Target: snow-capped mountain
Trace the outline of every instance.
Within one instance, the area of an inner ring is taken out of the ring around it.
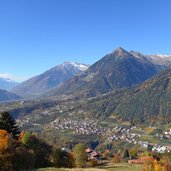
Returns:
[[[70,79],[72,77],[86,70],[89,66],[84,64],[73,62],[65,62],[62,64],[52,68],[44,73],[29,79],[30,80],[25,81],[18,86],[16,86],[13,90],[14,93],[18,94],[23,97],[35,97],[40,95],[48,90],[58,86],[62,84],[66,81]]]
[[[75,62],[68,62],[68,64],[72,64],[71,65],[76,67],[77,69],[81,71],[85,71],[89,66],[90,65],[87,65]],[[66,63],[67,65],[67,62]]]
[[[142,60],[146,60],[150,62],[155,65],[158,70],[160,71],[161,69],[165,69],[169,66],[171,66],[171,55],[156,54],[152,55],[145,55],[139,52],[135,51],[130,51],[131,54],[138,58]]]
[[[157,56],[155,57],[165,58],[171,58],[171,55],[158,54],[154,55],[152,55],[153,57]],[[170,59],[170,60],[171,60],[171,59]]]
[[[86,97],[86,96],[90,97],[106,93],[115,89],[124,88],[130,87],[143,82],[144,81],[155,75],[158,71],[155,66],[149,61],[145,58],[136,57],[132,54],[120,47],[110,53],[106,55],[101,59],[92,65],[84,72],[72,78],[62,85],[49,91],[46,95],[50,97],[54,96],[58,96],[66,94],[69,95],[73,95]]]

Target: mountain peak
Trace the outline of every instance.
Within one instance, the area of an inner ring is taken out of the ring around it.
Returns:
[[[131,54],[121,47],[116,48],[114,51],[113,50],[111,54],[113,54],[117,57],[126,57],[131,55]]]
[[[125,49],[120,46],[119,47],[114,50],[116,51],[125,51]]]
[[[67,61],[62,64],[60,65],[63,66],[68,67],[72,66],[72,67],[76,68],[81,71],[86,71],[84,70],[88,69],[89,65],[84,64],[76,62],[71,62]]]
[[[60,65],[58,65],[41,74],[31,78],[13,89],[13,92],[20,95],[20,96],[29,98],[30,97],[36,97],[52,88],[60,86],[62,84],[74,76],[86,70],[89,66],[87,65],[74,62],[69,62],[67,61]]]

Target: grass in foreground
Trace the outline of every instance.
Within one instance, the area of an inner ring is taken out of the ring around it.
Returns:
[[[131,165],[127,163],[123,163],[115,164],[109,163],[109,164],[95,168],[90,168],[82,169],[78,168],[68,169],[64,169],[52,168],[40,169],[37,171],[141,171],[142,169],[142,165]]]

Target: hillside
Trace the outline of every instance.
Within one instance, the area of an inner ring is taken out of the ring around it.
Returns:
[[[159,123],[171,121],[171,68],[161,72],[157,75],[151,79],[133,88],[126,89],[120,90],[115,90],[108,93],[91,98],[76,98],[64,100],[45,100],[29,101],[22,105],[14,103],[15,104],[5,105],[1,106],[1,109],[7,109],[15,116],[22,118],[22,116],[30,118],[30,122],[37,122],[43,124],[53,121],[56,118],[63,118],[88,119],[105,120],[111,117],[114,117],[118,120],[136,121],[137,123],[160,122]]]
[[[70,62],[66,62],[49,70],[40,75],[34,77],[22,83],[18,86],[17,86],[11,91],[23,97],[36,97],[50,89],[54,87],[56,87],[60,85],[72,77],[87,69],[88,67],[88,65],[81,64],[79,63]]]
[[[114,89],[131,87],[144,81],[150,78],[156,74],[159,70],[153,63],[148,60],[144,58],[138,58],[132,54],[128,52],[122,48],[117,48],[116,50],[111,53],[108,54],[94,64],[89,67],[85,72],[72,78],[64,84],[61,86],[56,88],[51,91],[50,91],[45,95],[52,96],[53,96],[65,94],[77,94],[75,95],[80,96],[82,95],[88,97],[94,96],[109,92],[110,91]]]
[[[81,110],[86,111],[85,115],[89,113],[89,115],[100,117],[104,118],[113,115],[119,118],[130,120],[136,120],[142,122],[147,122],[152,120],[158,122],[165,120],[168,123],[171,119],[171,68],[170,68],[158,74],[158,75],[153,78],[133,88],[126,90],[118,91],[114,91],[102,96],[100,96],[90,100],[88,100],[82,105]]]
[[[0,102],[5,101],[11,101],[20,99],[22,98],[17,95],[9,92],[5,90],[0,89]]]

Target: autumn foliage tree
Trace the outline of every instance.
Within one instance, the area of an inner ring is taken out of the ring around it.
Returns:
[[[0,154],[3,154],[9,150],[12,146],[12,139],[10,134],[5,130],[0,129]]]
[[[5,130],[0,129],[0,171],[8,171],[13,169],[12,161],[12,157],[14,157],[10,154],[12,147],[12,139],[9,133]]]

